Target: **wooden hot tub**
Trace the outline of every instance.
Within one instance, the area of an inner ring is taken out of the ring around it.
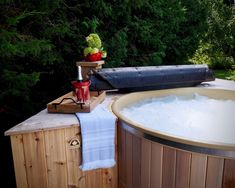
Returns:
[[[119,188],[136,188],[140,187],[145,188],[212,188],[226,187],[235,188],[235,143],[217,142],[212,142],[204,140],[199,140],[182,137],[178,137],[170,134],[154,131],[150,128],[146,128],[135,122],[129,117],[124,116],[120,111],[124,108],[138,101],[141,101],[147,98],[165,96],[172,94],[177,95],[187,95],[195,92],[201,95],[216,99],[228,99],[235,100],[235,91],[213,89],[193,88],[183,88],[179,89],[175,89],[144,92],[134,93],[123,96],[113,103],[112,110],[119,117],[119,143]]]

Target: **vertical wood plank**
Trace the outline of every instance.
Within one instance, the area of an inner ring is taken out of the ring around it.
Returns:
[[[103,179],[102,188],[117,188],[117,183],[115,175],[116,166],[112,168],[102,169],[102,175]]]
[[[112,184],[113,180],[113,174],[114,176],[113,169],[113,168],[110,168],[106,169],[102,169],[102,188],[112,188],[113,186],[113,182]]]
[[[70,143],[73,140],[78,139],[80,142],[81,144],[81,138],[80,131],[79,127],[73,127],[65,129],[66,150],[67,165],[68,183],[68,187],[85,187],[85,180],[83,172],[81,171],[79,167],[81,164],[81,147],[71,146]]]
[[[86,187],[84,188],[102,188],[102,175],[101,171],[102,171],[101,169],[97,169],[95,170],[90,170],[85,172],[86,176]]]
[[[118,143],[117,141],[116,150],[115,148],[116,153],[115,154],[116,164],[113,169],[113,175],[112,188],[118,188],[118,181],[119,183],[118,178],[118,174],[119,168],[118,170],[120,160],[119,159],[118,152],[119,154],[119,148]],[[117,137],[116,138],[117,140]]]
[[[191,153],[178,150],[177,149],[176,156],[176,175],[175,184],[175,188],[189,188],[190,175],[191,159]]]
[[[133,181],[132,183],[134,188],[140,188],[141,186],[141,139],[135,136],[133,136],[133,159],[132,157],[133,165]]]
[[[176,150],[168,147],[163,147],[163,156],[162,179],[162,188],[174,188],[175,181],[175,177],[176,159]]]
[[[234,188],[235,186],[235,160],[233,159],[234,160],[230,159],[225,159],[224,164],[224,169],[223,182],[223,186],[221,187],[226,188]]]
[[[118,188],[127,188],[125,183],[124,185],[123,182],[119,182],[119,184]]]
[[[63,188],[68,186],[67,179],[67,172],[66,153],[66,149],[65,142],[66,144],[65,137],[65,130],[64,129],[60,129],[56,130],[44,131],[45,137],[46,154],[47,158],[48,175],[48,179],[49,187],[52,188]]]
[[[120,149],[119,151],[118,132],[118,122],[116,119],[115,134],[115,156],[116,164],[113,169],[112,187],[113,188],[118,188],[118,175],[119,159],[119,154],[118,156]]]
[[[223,158],[209,157],[208,155],[207,164],[206,188],[221,188],[222,184],[223,170],[224,160]]]
[[[151,171],[150,175],[151,175],[150,179],[151,183],[151,188],[160,188],[162,184],[162,169],[163,151],[163,146],[154,142],[152,142],[151,145]]]
[[[151,142],[145,139],[142,139],[141,148],[141,187],[148,188],[150,188],[150,180],[151,164]]]
[[[205,186],[206,171],[207,161],[207,155],[203,154],[200,154],[192,153],[191,168],[190,186],[190,188],[204,188]]]
[[[117,123],[116,121],[115,132],[115,159],[116,163],[114,167],[112,168],[102,169],[102,179],[103,183],[102,184],[102,188],[118,188],[118,162],[119,164],[118,155],[118,149],[119,151],[118,144],[119,142],[118,137],[120,134],[119,130],[117,128]]]
[[[118,166],[119,164],[118,175],[118,182],[120,188],[122,183],[123,186],[126,185],[126,151],[125,153],[126,149],[126,133],[124,129],[122,129],[120,123],[118,127],[119,133],[118,131],[119,135],[118,138],[119,146],[118,144],[119,150],[119,161]]]
[[[28,186],[33,188],[37,188],[48,187],[47,172],[46,164],[44,139],[43,132],[37,132],[33,133],[23,134],[24,147],[26,164],[27,176],[28,182]]]
[[[118,158],[118,142],[117,137],[118,135],[117,126],[114,128],[116,128],[115,135],[115,159],[116,163],[114,167],[105,169],[102,170],[102,175],[103,179],[102,188],[117,188],[118,186],[118,178],[117,180],[118,172],[118,161],[119,163]]]
[[[133,156],[132,149],[133,145],[132,144],[132,135],[130,133],[126,132],[126,177],[127,182],[126,184],[128,188],[132,188],[132,178],[133,172],[132,167],[133,169],[132,160]]]
[[[11,141],[11,145],[13,158],[15,174],[17,188],[26,188],[28,187],[27,178],[25,163],[24,152],[23,142],[23,138],[22,135],[13,135],[10,137]]]

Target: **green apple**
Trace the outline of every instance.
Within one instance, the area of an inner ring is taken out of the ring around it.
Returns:
[[[84,56],[86,56],[90,53],[92,52],[90,51],[94,50],[90,47],[86,47],[83,52]]]
[[[107,56],[107,52],[105,51],[101,51],[102,58],[106,58]]]
[[[91,52],[89,53],[91,54],[95,54],[99,52],[99,49],[97,48],[92,48]]]

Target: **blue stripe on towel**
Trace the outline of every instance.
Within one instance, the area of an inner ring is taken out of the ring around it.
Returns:
[[[91,170],[99,168],[108,168],[112,167],[116,164],[115,159],[115,129],[116,117],[102,105],[98,105],[94,110],[89,113],[75,113],[80,122],[82,138],[82,165],[79,167],[83,170]]]

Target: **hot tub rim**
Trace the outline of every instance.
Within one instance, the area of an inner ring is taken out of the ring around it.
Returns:
[[[145,99],[153,97],[161,97],[172,94],[177,95],[184,95],[188,94],[197,93],[208,96],[211,98],[220,99],[224,99],[235,100],[235,91],[231,90],[223,89],[218,89],[200,88],[188,87],[190,88],[185,88],[169,89],[149,91],[139,92],[135,92],[122,96],[118,99],[112,104],[112,109],[113,113],[117,116],[119,121],[123,121],[131,127],[145,134],[166,140],[183,144],[190,145],[197,147],[213,149],[227,151],[235,151],[235,144],[209,141],[196,139],[191,139],[184,137],[165,133],[147,128],[143,127],[142,125],[135,122],[130,119],[126,118],[125,116],[120,113],[120,109],[142,99]],[[123,105],[123,102],[127,102],[127,98],[132,99],[125,105]],[[220,96],[226,93],[228,96]],[[211,94],[212,93],[215,95],[211,96]]]

